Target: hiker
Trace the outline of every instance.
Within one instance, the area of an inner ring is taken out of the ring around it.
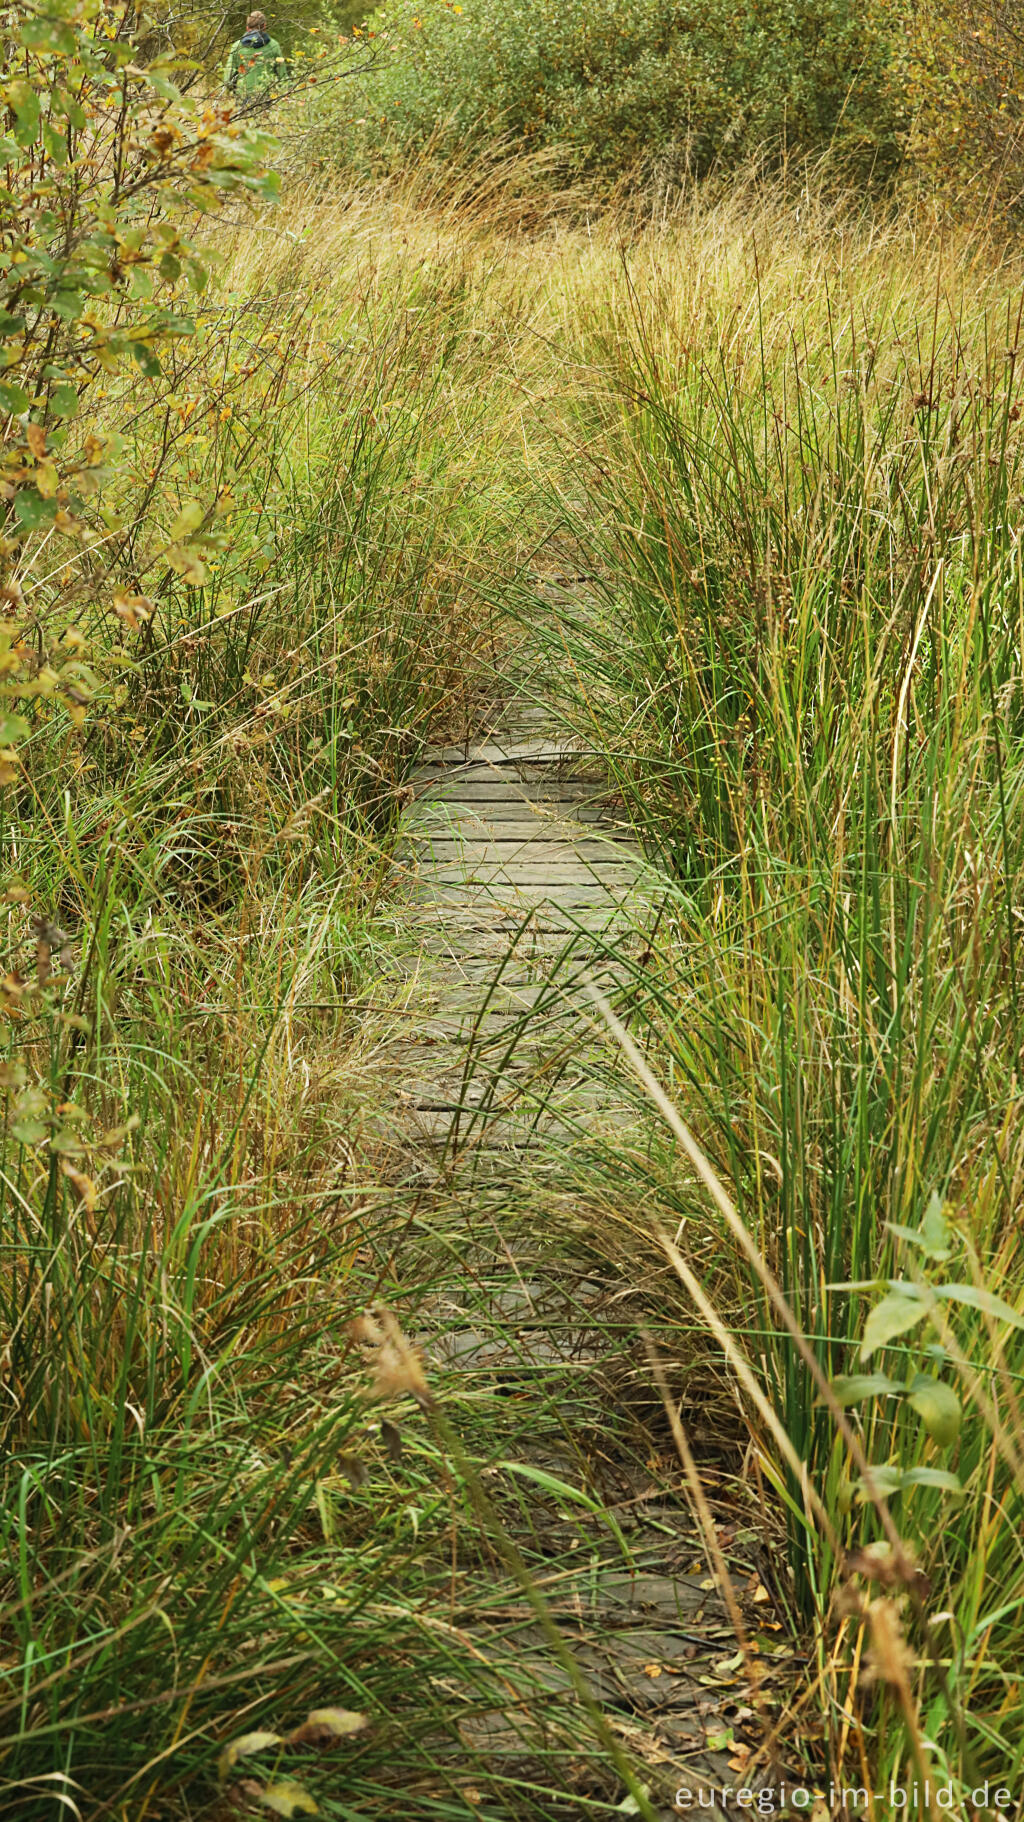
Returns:
[[[224,86],[245,101],[289,77],[289,68],[279,43],[268,35],[266,17],[260,10],[248,14],[245,32],[229,53],[224,74]]]

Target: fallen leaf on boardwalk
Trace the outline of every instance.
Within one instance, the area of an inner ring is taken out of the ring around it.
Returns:
[[[306,1815],[319,1815],[320,1811],[314,1798],[300,1786],[291,1780],[282,1780],[264,1788],[259,1799],[262,1805],[277,1815],[288,1818]]]
[[[361,1713],[333,1707],[312,1710],[306,1720],[289,1735],[289,1745],[304,1745],[319,1749],[334,1745],[339,1740],[365,1730],[369,1724],[367,1716]]]
[[[644,1674],[651,1678],[655,1679],[659,1677],[663,1674],[663,1668],[661,1664],[655,1663],[650,1663],[642,1666]]]
[[[761,1604],[770,1602],[771,1596],[769,1592],[762,1583],[758,1582],[752,1596],[754,1604]]]
[[[705,1744],[708,1751],[723,1751],[734,1744],[733,1733],[731,1728],[723,1732],[717,1733],[709,1732],[706,1736]]]
[[[271,1732],[254,1732],[239,1737],[227,1744],[219,1754],[217,1765],[219,1779],[223,1780],[239,1759],[250,1754],[259,1752],[284,1743],[281,1735]]]

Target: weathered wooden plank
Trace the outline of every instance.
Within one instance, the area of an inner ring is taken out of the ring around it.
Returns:
[[[532,736],[522,739],[511,733],[488,740],[469,742],[464,745],[424,749],[420,763],[424,765],[437,765],[456,768],[468,763],[498,764],[507,765],[519,762],[545,763],[575,757],[587,758],[592,756],[581,753],[579,748],[563,740]]]
[[[549,791],[567,784],[576,784],[587,788],[584,794],[595,798],[609,789],[604,774],[583,772],[576,768],[570,773],[562,768],[518,765],[508,773],[503,773],[500,768],[468,763],[463,769],[439,768],[434,775],[420,771],[410,782],[415,797],[422,796],[427,787],[441,788],[450,796],[464,796],[468,787],[488,783],[500,783],[504,777],[509,786],[526,796],[540,796],[540,786],[546,786]]]
[[[539,838],[569,841],[594,838],[596,829],[614,839],[629,838],[629,825],[624,819],[617,821],[606,813],[583,806],[550,803],[538,804],[513,799],[489,804],[467,803],[453,800],[426,800],[407,816],[403,825],[403,839],[418,839],[422,834],[433,832],[499,829],[525,838],[532,829]]]
[[[474,872],[481,867],[523,865],[535,871],[553,864],[559,869],[558,877],[572,867],[580,878],[588,877],[591,863],[604,869],[611,865],[625,872],[629,861],[623,844],[608,840],[580,839],[573,843],[539,839],[525,840],[518,834],[499,840],[490,831],[487,838],[469,837],[463,839],[450,835],[431,836],[416,842],[411,854],[423,870],[436,865],[445,867],[461,863]]]
[[[429,799],[439,801],[453,800],[467,803],[526,803],[533,800],[538,803],[559,802],[593,805],[600,811],[602,798],[608,797],[607,781],[603,778],[593,780],[541,777],[528,783],[494,771],[481,778],[467,778],[462,772],[453,773],[450,768],[440,768],[423,779],[415,791],[415,803]]]
[[[532,866],[522,863],[500,862],[459,865],[439,861],[410,882],[417,899],[434,887],[455,888],[463,887],[469,892],[481,889],[508,896],[552,893],[556,899],[579,890],[590,900],[611,892],[620,897],[637,887],[634,869],[609,864],[599,868],[588,869],[573,861]]]

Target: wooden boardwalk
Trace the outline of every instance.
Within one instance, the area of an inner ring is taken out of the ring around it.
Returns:
[[[592,1013],[580,979],[600,950],[606,985],[615,973],[608,952],[629,941],[645,912],[642,857],[608,803],[608,782],[592,760],[520,719],[465,747],[429,751],[414,778],[414,800],[406,817],[399,855],[406,950],[403,962],[425,1011],[404,1052],[407,1073],[404,1094],[414,1132],[435,1146],[497,1150],[594,1118],[622,1119],[621,1109],[603,1107],[572,1062],[590,1035]]]
[[[419,1308],[417,1334],[438,1387],[457,1379],[461,1396],[494,1401],[489,1447],[540,1473],[575,1485],[589,1473],[590,1436],[601,1434],[600,1479],[631,1542],[628,1572],[598,1521],[590,1533],[575,1506],[569,1526],[533,1489],[530,1548],[550,1525],[551,1611],[601,1707],[627,1734],[651,1782],[659,1822],[677,1814],[670,1793],[682,1783],[709,1794],[735,1780],[734,1761],[718,1747],[732,1688],[713,1674],[733,1634],[720,1593],[701,1565],[702,1547],[683,1502],[613,1441],[633,1420],[616,1409],[617,1392],[636,1372],[626,1312],[634,1292],[613,1263],[577,1262],[566,1240],[576,1164],[602,1138],[642,1145],[645,1129],[624,1089],[585,983],[593,978],[615,997],[631,944],[640,943],[653,911],[650,876],[594,760],[553,738],[539,717],[513,711],[465,747],[429,751],[419,768],[398,851],[390,987],[395,990],[386,1074],[399,1103],[382,1117],[396,1143],[395,1193],[406,1205],[413,1274],[433,1287]],[[512,1819],[521,1813],[507,1793],[517,1777],[546,1788],[556,1739],[568,1744],[549,1812],[552,1819],[584,1812],[573,1800],[574,1778],[588,1776],[572,1752],[582,1725],[573,1691],[529,1605],[498,1578],[480,1612],[467,1609],[463,1622],[479,1657],[533,1694],[461,1726],[462,1742],[499,1777],[493,1814]],[[727,1803],[710,1812],[731,1819]]]

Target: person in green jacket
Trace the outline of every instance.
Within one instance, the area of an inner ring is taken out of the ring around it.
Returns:
[[[267,91],[289,77],[289,68],[279,43],[268,35],[266,17],[261,11],[254,11],[248,15],[244,34],[231,50],[225,67],[224,86],[244,101],[263,91]]]

